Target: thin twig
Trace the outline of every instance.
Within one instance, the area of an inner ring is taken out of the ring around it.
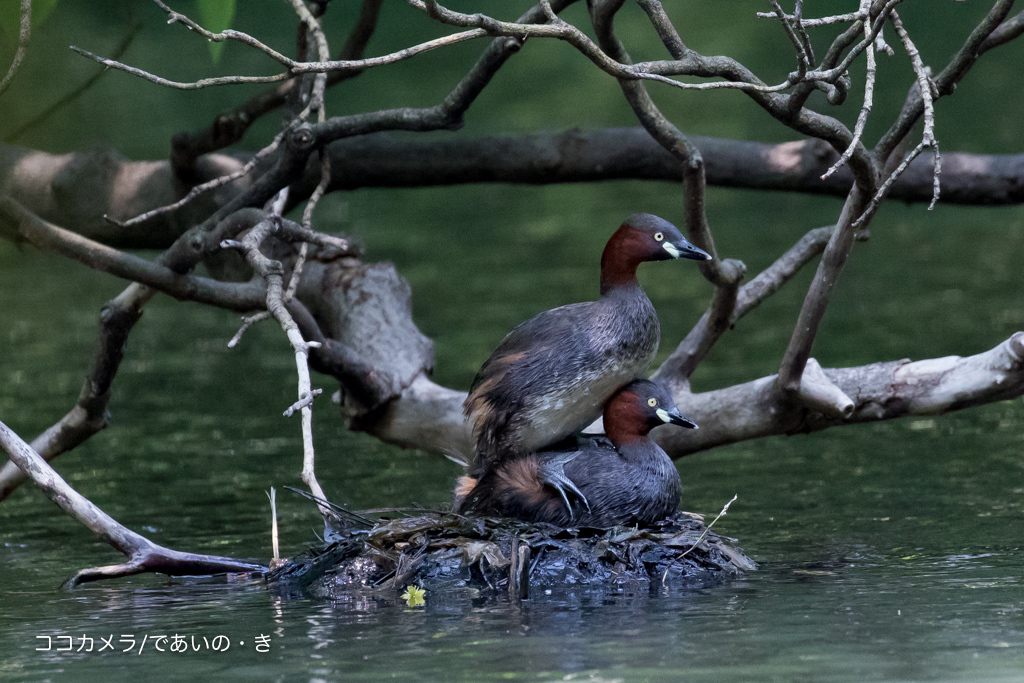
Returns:
[[[329,58],[329,47],[319,22],[308,9],[302,0],[291,0],[294,9],[315,40],[319,58],[324,61]],[[325,192],[330,180],[330,156],[321,150],[321,178],[303,210],[302,227],[307,230],[311,230],[312,213]],[[308,243],[302,241],[284,297],[285,303],[292,300],[298,287],[308,252]],[[327,78],[326,73],[318,73],[315,77],[311,104],[317,109],[319,124],[326,120],[324,101]]]
[[[251,36],[242,32],[230,29],[217,33],[209,31],[185,15],[173,10],[160,0],[153,0],[156,4],[169,14],[167,24],[179,23],[212,42],[222,42],[226,40],[232,40],[241,42],[260,51],[286,66],[295,63],[291,59]]]
[[[815,61],[815,57],[812,43],[803,23],[803,0],[796,0],[794,14],[795,18],[794,25],[808,58],[808,64],[813,64]]]
[[[791,23],[786,17],[785,13],[777,0],[770,0],[790,40],[793,44],[796,50],[798,61],[798,77],[801,81],[811,66],[811,60],[804,44]],[[799,4],[796,14],[798,22],[800,13]]]
[[[863,104],[857,119],[852,140],[837,162],[830,167],[821,177],[822,180],[826,179],[841,168],[850,159],[861,140],[867,120],[873,105],[873,94],[876,72],[875,44],[870,44],[866,49],[866,62],[867,60],[865,91]],[[869,35],[869,27],[866,22],[864,26],[865,35]]]
[[[169,14],[168,23],[180,23],[210,41],[221,42],[228,40],[238,41],[258,50],[288,68],[291,74],[357,71],[398,62],[422,53],[466,41],[490,36],[485,29],[476,29],[462,32],[424,42],[383,56],[362,59],[338,60],[330,60],[328,55],[321,54],[318,61],[299,61],[292,59],[268,46],[249,34],[230,29],[217,33],[207,30],[184,14],[172,10],[160,0],[153,0]],[[302,0],[290,0],[294,10],[299,14],[301,20],[309,26],[309,17],[318,25],[320,25],[304,5],[301,9],[296,3]]]
[[[934,133],[935,118],[934,113],[934,85],[917,49],[897,14],[894,10],[890,18],[897,33],[912,62],[923,107],[924,124],[921,142],[915,146],[878,189],[860,217],[853,223],[854,227],[861,225],[874,214],[892,186],[916,158],[927,148],[934,149],[933,188],[932,199],[927,209],[933,209],[939,198],[940,192],[941,156],[938,143]]]
[[[781,17],[775,12],[756,12],[757,18],[782,19],[798,22],[801,27],[815,27],[835,24],[838,23],[849,23],[862,20],[865,16],[860,12],[848,13],[813,19],[804,19],[800,18],[795,15],[785,15],[785,17]]]
[[[320,388],[316,388],[309,393],[304,395],[296,402],[283,412],[283,417],[291,417],[295,412],[312,405],[316,396],[320,395],[324,391]],[[320,345],[316,342],[309,342],[310,347],[314,348]]]
[[[194,167],[195,161],[200,156],[229,146],[241,140],[247,130],[257,121],[267,114],[282,106],[288,99],[293,90],[300,87],[301,77],[294,76],[288,80],[251,98],[231,112],[218,116],[210,126],[194,133],[181,133],[173,137],[171,161],[177,175],[188,175]],[[375,30],[382,0],[363,0],[359,18],[338,58],[352,61],[362,59],[367,45]],[[331,72],[328,76],[327,88],[360,75],[363,70]]]
[[[242,317],[242,325],[232,338],[227,344],[228,348],[233,348],[239,344],[242,337],[249,327],[254,324],[270,318],[270,314],[266,311],[262,311],[251,316],[246,316]]]
[[[873,46],[876,38],[893,9],[898,4],[904,0],[889,0],[872,23],[865,17],[864,22],[870,25],[870,31],[865,31],[865,39],[854,46],[836,67],[822,71],[810,71],[804,76],[804,81],[824,81],[830,83],[834,83],[842,76],[847,73],[852,62],[869,46]]]
[[[213,86],[279,82],[290,78],[290,72],[284,72],[269,76],[231,76],[207,78],[191,82],[180,82],[169,80],[138,68],[130,66],[116,60],[101,57],[76,46],[70,46],[70,49],[105,66],[126,72],[156,84],[180,90],[197,90]]]
[[[259,162],[277,150],[284,137],[290,129],[286,128],[279,133],[270,144],[259,151],[249,161],[236,171],[192,187],[186,196],[174,203],[156,208],[125,221],[118,221],[108,216],[103,217],[121,227],[130,227],[144,222],[159,215],[172,212],[186,205],[200,195],[208,191],[225,185],[246,176]]]
[[[275,564],[280,561],[278,523],[276,505],[276,489],[272,486],[267,494],[270,503],[272,519],[271,535],[272,547],[272,559],[271,568],[275,568]]]
[[[893,10],[890,19],[907,52],[910,57],[919,87],[924,109],[924,126],[922,138],[922,143],[934,149],[935,155],[933,184],[934,182],[933,197],[928,209],[933,209],[939,198],[940,192],[941,157],[938,144],[934,134],[935,120],[934,107],[935,87],[931,80],[928,70],[925,66],[919,52],[905,29],[897,12]]]
[[[241,241],[224,240],[221,247],[241,249],[250,265],[267,282],[266,308],[280,324],[294,350],[298,377],[298,396],[301,407],[303,447],[303,459],[302,478],[315,496],[327,499],[315,476],[315,454],[313,445],[311,400],[314,395],[311,385],[308,357],[310,348],[319,348],[319,342],[306,342],[283,301],[283,267],[280,262],[267,257],[260,251],[260,246],[265,239],[279,230],[283,220],[278,216],[271,216],[250,230]],[[322,513],[326,518],[330,512],[322,509]]]
[[[330,55],[328,43],[319,22],[306,5],[304,0],[291,0],[291,4],[302,22],[313,37],[317,47],[317,53],[320,60],[328,60]],[[324,100],[327,78],[327,73],[322,72],[315,74],[312,96],[310,104],[317,114],[319,123],[323,123],[326,118]]]
[[[19,42],[12,63],[3,79],[0,82],[0,94],[2,94],[9,86],[19,69],[27,51],[31,33],[31,18],[32,0],[21,0],[20,7],[19,38]]]
[[[561,20],[557,23],[539,24],[525,24],[514,22],[505,22],[480,14],[469,15],[453,11],[440,5],[434,0],[408,0],[409,4],[425,12],[430,16],[446,24],[457,26],[482,26],[491,35],[509,36],[523,39],[532,37],[555,38],[570,43],[605,72],[615,77],[636,80],[650,80],[686,90],[734,89],[764,93],[780,92],[789,88],[799,81],[791,78],[775,86],[746,81],[729,81],[698,83],[687,83],[671,79],[668,75],[688,75],[692,68],[689,63],[681,60],[669,61],[643,62],[631,65],[622,64],[605,53],[584,33],[576,27]]]
[[[726,503],[721,511],[711,523],[709,523],[703,532],[691,546],[691,547],[684,552],[673,559],[666,568],[662,578],[662,584],[664,587],[668,573],[672,566],[680,561],[687,555],[694,550],[709,532],[714,525],[720,518],[726,514],[731,504],[738,498],[738,494],[734,494],[734,496]]]
[[[88,79],[79,86],[59,99],[33,118],[22,125],[10,134],[6,136],[5,141],[10,142],[16,140],[45,121],[51,116],[77,99],[95,85],[106,72],[107,68],[100,68]],[[111,58],[117,60],[127,51],[143,26],[142,22],[136,21],[129,29],[122,41],[115,49]]]

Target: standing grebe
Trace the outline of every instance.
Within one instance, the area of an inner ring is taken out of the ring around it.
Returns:
[[[646,371],[659,346],[661,328],[655,311],[635,276],[641,262],[683,258],[710,261],[711,256],[688,242],[674,225],[652,214],[640,213],[630,216],[609,239],[601,258],[600,298],[596,301],[570,304],[540,313],[512,330],[478,372],[464,405],[464,412],[472,421],[476,448],[470,474],[476,477],[510,459],[548,447],[583,429],[600,416],[604,403],[613,392]]]

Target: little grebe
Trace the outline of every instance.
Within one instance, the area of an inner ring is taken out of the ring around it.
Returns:
[[[667,390],[648,380],[637,380],[620,389],[607,403],[604,410],[604,423],[607,435],[614,448],[593,444],[574,451],[545,451],[506,461],[477,479],[461,477],[456,488],[456,507],[460,512],[509,517],[534,522],[546,522],[562,526],[612,527],[617,525],[652,524],[677,512],[680,496],[680,477],[668,455],[648,436],[653,427],[668,423],[696,429],[695,424],[680,414]],[[569,500],[569,494],[577,499],[575,506]]]
[[[464,405],[464,413],[473,421],[475,452],[471,475],[478,476],[505,461],[548,447],[583,429],[600,416],[604,403],[613,392],[645,372],[658,348],[661,328],[655,311],[636,278],[637,267],[641,262],[683,258],[708,261],[711,256],[688,242],[674,225],[652,214],[640,213],[630,216],[609,239],[601,258],[600,298],[596,301],[572,304],[545,311],[514,328],[478,372]]]

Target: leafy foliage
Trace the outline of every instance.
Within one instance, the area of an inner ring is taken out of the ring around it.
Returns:
[[[220,32],[230,28],[236,9],[236,0],[196,0],[201,24],[206,29],[215,32]],[[216,64],[219,60],[224,46],[224,42],[210,42],[209,47],[212,59]]]
[[[21,0],[0,0],[0,26],[5,34],[17,42],[20,30],[20,10]],[[31,26],[34,29],[43,23],[57,4],[58,0],[32,0]]]

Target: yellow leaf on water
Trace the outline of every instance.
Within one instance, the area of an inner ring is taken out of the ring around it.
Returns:
[[[425,606],[425,590],[413,585],[409,585],[404,593],[400,597],[407,602],[408,607]]]

